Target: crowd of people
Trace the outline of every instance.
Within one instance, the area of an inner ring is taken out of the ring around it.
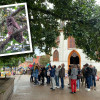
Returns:
[[[46,78],[46,82],[48,85],[51,84],[51,89],[54,90],[55,90],[56,86],[58,88],[60,88],[59,81],[60,78],[61,82],[61,88],[64,89],[64,84],[65,70],[64,66],[66,65],[62,64],[57,67],[54,65],[52,67],[50,63],[48,66],[49,67],[44,68],[46,67],[37,65],[32,68],[34,69],[31,69],[31,74],[30,81],[35,83],[33,84],[36,85],[44,85],[45,80]]]
[[[34,66],[31,70],[31,74],[30,81],[35,83],[33,84],[35,85],[44,85],[45,81],[47,83],[45,84],[51,85],[51,88],[49,89],[54,90],[57,88],[59,88],[63,90],[64,88],[65,71],[65,70],[64,66],[65,67],[64,63],[58,66],[54,66],[56,65],[51,66],[51,64],[47,65],[49,66],[45,68],[44,66],[40,66],[38,65]],[[86,90],[89,91],[92,89],[94,89],[95,91],[96,87],[96,78],[95,78],[97,74],[97,70],[94,66],[87,64],[84,65],[82,69],[80,69],[80,66],[76,64],[72,64],[74,65],[70,65],[69,68],[68,72],[69,82],[69,88],[71,88],[71,93],[73,94],[80,90],[80,84],[82,84],[82,87],[85,83]]]
[[[85,87],[87,91],[90,91],[92,89],[96,90],[96,83],[97,69],[95,68],[96,67],[88,64],[85,64],[81,70],[79,65],[75,65],[69,66],[68,74],[69,76],[69,87],[71,87],[71,91],[72,95],[74,92],[75,94],[77,90],[78,92],[80,88],[80,83],[82,83],[82,87],[84,83],[85,85]]]

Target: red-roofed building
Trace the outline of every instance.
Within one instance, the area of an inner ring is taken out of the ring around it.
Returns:
[[[41,56],[36,56],[36,58],[33,58],[33,64],[35,62],[36,65],[37,63],[40,64],[39,61],[39,60]]]

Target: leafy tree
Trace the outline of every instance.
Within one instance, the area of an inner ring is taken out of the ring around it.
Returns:
[[[94,4],[94,2],[95,1],[91,0],[94,1],[90,3],[87,2],[89,1],[83,0],[81,3],[80,0],[76,0],[78,1],[74,3],[74,6],[77,8],[76,11],[74,10],[75,12],[71,14],[74,16],[69,22],[67,22],[65,29],[65,34],[68,38],[68,36],[73,36],[75,39],[77,47],[81,48],[82,50],[83,48],[83,52],[86,53],[87,56],[91,58],[89,59],[97,60],[95,61],[100,61],[100,53],[97,54],[96,52],[100,52],[100,45],[99,47],[100,39],[100,30],[99,28],[100,24],[99,26],[100,17],[99,17],[100,15],[99,14],[100,6]],[[67,35],[66,33],[67,31]]]
[[[1,5],[10,4],[17,2],[19,3],[26,2],[27,2],[28,8],[30,25],[31,31],[32,40],[33,52],[36,46],[42,51],[47,52],[45,53],[50,53],[51,48],[56,46],[55,40],[59,34],[58,30],[59,24],[58,20],[61,20],[67,22],[65,27],[64,28],[64,32],[65,38],[69,36],[73,36],[75,39],[77,47],[83,49],[84,53],[86,53],[90,58],[94,60],[99,61],[100,55],[100,48],[99,44],[100,38],[99,32],[100,33],[99,23],[100,21],[99,12],[100,6],[98,6],[95,4],[95,0],[46,0],[46,3],[45,0],[27,0],[29,1],[23,0],[1,0],[0,3]],[[48,3],[50,3],[52,4],[52,8],[48,7]],[[94,52],[98,51],[97,52],[97,53]]]
[[[25,57],[20,57],[20,55],[14,55],[12,56],[5,56],[7,57],[3,56],[5,57],[0,57],[0,66],[3,67],[8,67],[6,66],[13,67],[17,67],[19,64],[19,60],[22,64],[25,60]]]
[[[48,55],[43,55],[45,56],[41,56],[39,60],[39,62],[41,65],[45,65],[50,62],[50,56]]]

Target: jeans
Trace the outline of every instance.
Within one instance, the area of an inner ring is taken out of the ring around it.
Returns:
[[[31,82],[33,82],[33,76],[31,74],[30,81]]]
[[[64,86],[64,79],[65,78],[61,77],[61,87],[63,90]]]
[[[38,81],[42,80],[41,79],[41,76],[39,74],[38,76]]]
[[[90,76],[91,80],[91,86],[93,86],[93,80],[92,75]]]
[[[37,78],[35,76],[35,84],[38,84],[39,83]]]
[[[55,76],[56,84],[56,86],[59,86],[59,76]]]
[[[51,77],[51,88],[54,89],[55,89],[55,78],[53,77]]]
[[[71,87],[71,76],[69,76],[69,87]]]
[[[95,88],[96,86],[96,82],[95,75],[93,75],[92,78],[92,87],[94,85]]]
[[[44,76],[41,76],[42,80],[42,84],[44,84]]]
[[[89,77],[86,77],[87,88],[89,88],[90,90],[91,84],[91,76],[87,76]]]
[[[47,76],[47,84],[50,84],[50,76]]]
[[[80,79],[77,79],[77,89],[79,89],[80,85]]]

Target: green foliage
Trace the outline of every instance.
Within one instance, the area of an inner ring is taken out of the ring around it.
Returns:
[[[47,63],[50,63],[50,56],[46,55],[42,56],[41,56],[39,60],[39,62],[41,65],[45,65],[45,67]]]
[[[47,5],[44,4],[45,0],[5,0],[6,1],[2,0],[0,2],[1,5],[6,4],[12,4],[16,2],[20,3],[27,2],[29,15],[30,26],[32,39],[33,52],[32,56],[34,54],[34,50],[36,46],[42,51],[47,52],[45,53],[50,53],[51,49],[51,47],[56,47],[55,39],[59,36],[58,27],[59,25],[58,20],[66,21],[67,22],[65,27],[64,28],[64,34],[66,39],[68,36],[72,36],[75,38],[76,44],[78,48],[83,49],[84,53],[86,53],[88,57],[89,57],[94,60],[99,61],[100,61],[98,58],[100,58],[100,53],[97,55],[96,56],[96,51],[100,52],[100,17],[99,10],[100,12],[100,6],[95,5],[95,0],[47,0],[50,4],[51,2],[53,6],[52,8],[48,8]]]
[[[78,0],[77,3],[76,2],[74,6],[77,8],[77,11],[74,10],[75,12],[73,16],[75,16],[66,24],[65,31],[65,36],[73,36],[75,39],[77,47],[81,48],[82,50],[83,48],[83,52],[86,53],[87,56],[91,59],[98,61],[100,61],[100,54],[96,55],[96,51],[100,52],[100,48],[99,50],[100,46],[99,47],[100,39],[100,34],[99,36],[100,30],[100,26],[99,28],[100,24],[99,26],[100,19],[98,9],[100,9],[100,6],[94,5],[94,1],[93,0],[89,2],[88,1],[84,1],[80,2],[80,0]],[[67,35],[66,33],[67,31]]]
[[[5,57],[0,57],[0,66],[3,67],[3,66],[8,67],[6,66],[13,67],[17,67],[19,64],[19,62],[23,63],[25,60],[25,55],[21,55],[21,58],[20,55],[14,55],[12,56],[5,56],[7,57],[3,56]]]

